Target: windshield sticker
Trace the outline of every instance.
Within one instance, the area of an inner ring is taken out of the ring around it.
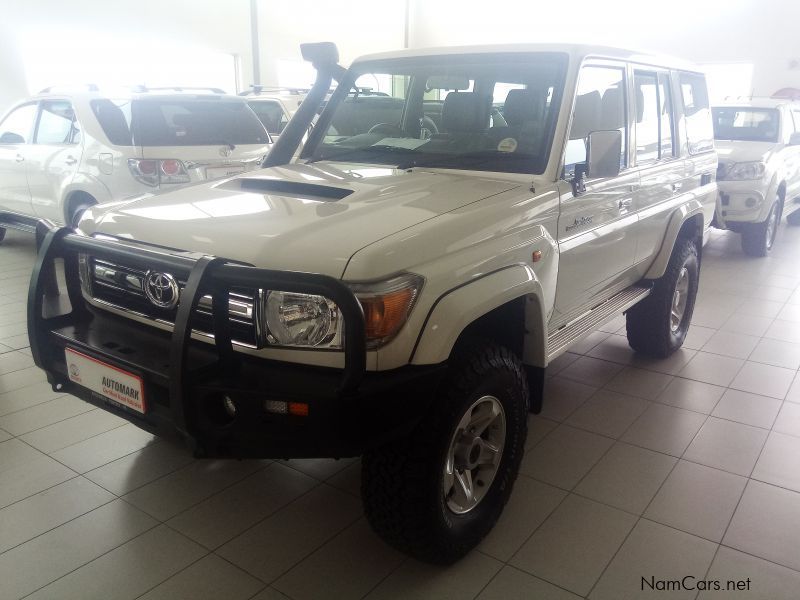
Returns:
[[[498,145],[497,150],[501,152],[509,152],[507,153],[515,152],[518,146],[517,139],[508,137],[501,140]]]

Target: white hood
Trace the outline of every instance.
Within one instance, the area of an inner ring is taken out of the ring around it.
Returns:
[[[376,241],[427,220],[513,188],[519,184],[480,176],[415,170],[411,172],[381,166],[316,163],[312,165],[295,164],[261,170],[213,183],[205,183],[170,192],[97,206],[86,212],[79,228],[87,234],[102,233],[175,249],[200,252],[242,261],[266,268],[324,273],[339,278],[353,254]]]
[[[718,155],[720,164],[726,164],[761,161],[766,163],[770,158],[776,148],[776,144],[772,142],[732,141],[720,140],[716,140],[715,145]]]

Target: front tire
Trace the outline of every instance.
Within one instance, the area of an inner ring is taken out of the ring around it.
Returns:
[[[681,347],[687,334],[693,312],[699,281],[699,270],[698,251],[694,241],[687,239],[677,240],[665,274],[654,282],[651,294],[627,311],[626,318],[626,328],[629,345],[638,352],[656,358],[666,358]]]
[[[743,227],[741,237],[742,248],[745,254],[754,257],[764,257],[768,255],[772,248],[776,237],[780,221],[781,213],[778,201],[771,208],[767,218],[764,222],[747,224]]]
[[[0,243],[4,240],[6,233],[6,229],[0,227]]]
[[[366,517],[377,534],[394,547],[423,561],[438,564],[451,564],[475,547],[494,526],[510,495],[522,459],[527,432],[528,388],[522,365],[510,351],[500,346],[488,342],[469,344],[455,353],[442,386],[434,396],[430,411],[410,436],[367,453],[362,460],[362,496]]]

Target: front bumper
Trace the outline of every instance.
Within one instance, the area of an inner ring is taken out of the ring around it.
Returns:
[[[183,437],[199,455],[272,458],[353,456],[409,432],[425,413],[445,366],[407,367],[388,372],[366,372],[364,324],[360,306],[346,285],[327,276],[272,271],[244,266],[211,257],[194,259],[78,235],[67,229],[55,229],[41,223],[37,231],[40,244],[39,255],[32,275],[28,304],[28,327],[33,357],[52,385],[160,435]],[[230,287],[258,287],[324,295],[336,302],[344,315],[345,369],[335,369],[269,361],[233,351],[227,316],[227,295]],[[182,275],[187,280],[172,333],[145,327],[131,320],[106,313],[87,304],[80,291],[76,254],[83,252],[106,259],[133,262],[149,268]],[[103,396],[69,380],[65,355],[66,347],[141,378],[148,407],[145,415],[110,401]],[[191,340],[190,316],[199,299],[207,293],[213,297],[214,345]],[[268,400],[307,404],[307,416],[270,413],[265,407]],[[63,258],[69,303],[58,296],[53,283],[54,260]],[[235,416],[221,410],[226,397],[235,404]]]
[[[763,221],[766,217],[764,209],[766,196],[765,190],[760,187],[761,180],[749,180],[745,181],[717,181],[718,195],[716,214],[716,223],[726,229],[728,223],[750,223]]]

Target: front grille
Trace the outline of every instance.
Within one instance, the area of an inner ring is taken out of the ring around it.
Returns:
[[[172,325],[176,317],[177,308],[167,309],[161,308],[152,303],[144,293],[145,271],[88,257],[88,277],[91,283],[89,290],[92,298],[122,310],[133,312],[156,321]],[[259,337],[257,331],[258,291],[250,289],[231,289],[229,296],[229,310],[232,339],[237,342],[253,346],[259,346]],[[207,294],[199,302],[191,321],[192,329],[203,334],[213,335],[212,300]],[[181,292],[185,286],[186,281],[177,280]]]

